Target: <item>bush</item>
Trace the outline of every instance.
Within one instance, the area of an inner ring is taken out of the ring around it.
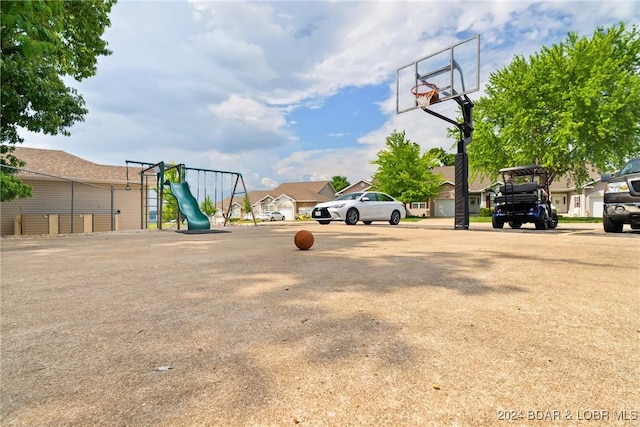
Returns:
[[[493,214],[493,209],[491,208],[480,208],[479,211],[479,216],[484,217],[491,217]]]

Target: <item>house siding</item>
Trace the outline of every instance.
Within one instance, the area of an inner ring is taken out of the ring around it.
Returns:
[[[58,215],[58,230],[46,229],[50,232],[62,233],[71,232],[71,212],[75,215],[107,215],[111,224],[111,188],[106,186],[96,186],[83,183],[51,178],[45,179],[32,179],[23,177],[23,182],[32,187],[32,197],[18,199],[0,203],[0,235],[14,235],[15,222],[18,215],[24,215],[25,220],[32,223],[36,221],[35,216],[49,217],[47,215]],[[142,219],[139,185],[136,192],[134,185],[132,191],[125,191],[124,185],[114,186],[114,213],[120,211],[117,222],[120,230],[141,229]],[[93,226],[84,227],[84,217],[74,217],[73,232],[82,232],[93,231]],[[96,219],[101,232],[104,228],[104,219]],[[26,231],[32,229],[23,227]]]

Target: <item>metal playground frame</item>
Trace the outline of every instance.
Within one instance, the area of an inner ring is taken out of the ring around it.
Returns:
[[[140,181],[140,193],[141,212],[140,225],[141,229],[147,229],[155,217],[156,226],[159,230],[163,230],[163,211],[165,188],[169,183],[166,177],[167,172],[175,168],[178,172],[179,184],[185,185],[189,193],[198,204],[211,195],[207,191],[207,174],[212,174],[213,178],[209,188],[213,187],[213,204],[216,210],[220,210],[223,218],[223,226],[227,225],[231,218],[234,204],[234,200],[237,195],[248,195],[245,183],[242,174],[239,172],[188,167],[183,164],[168,164],[163,161],[154,163],[131,160],[126,160],[127,172],[127,183],[129,183],[129,165],[139,165],[141,169],[136,168]],[[187,176],[189,171],[197,172],[196,194],[191,194]],[[184,214],[182,208],[178,209],[177,228],[180,229]],[[203,174],[204,191],[201,198],[200,189],[200,174]],[[228,185],[228,200],[225,208],[225,185]],[[258,226],[252,209],[251,215],[254,225]],[[172,195],[178,199],[177,194]],[[155,215],[152,214],[155,207]],[[198,205],[194,208],[199,210]]]

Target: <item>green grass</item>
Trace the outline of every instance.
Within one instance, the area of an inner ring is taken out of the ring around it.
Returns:
[[[571,217],[559,216],[559,223],[602,223],[602,217]],[[493,219],[490,217],[470,216],[470,222],[483,223],[490,223]]]

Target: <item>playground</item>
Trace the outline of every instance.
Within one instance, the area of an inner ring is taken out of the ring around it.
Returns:
[[[594,425],[638,425],[640,368],[638,345],[638,268],[625,257],[611,257],[621,245],[633,247],[638,236],[631,233],[605,237],[600,224],[560,227],[554,231],[492,230],[489,225],[473,224],[468,231],[453,231],[449,220],[445,225],[417,224],[321,227],[313,222],[215,227],[207,234],[188,234],[167,230],[154,230],[2,239],[1,319],[2,337],[1,422],[5,426],[56,425],[433,425],[574,425],[582,417]],[[303,227],[315,233],[315,243],[309,251],[299,251],[293,244],[293,235]],[[544,246],[544,260],[535,252]]]
[[[141,190],[141,228],[146,229],[153,221],[158,230],[163,228],[163,210],[168,208],[166,199],[175,199],[178,208],[170,217],[175,220],[179,230],[181,222],[186,221],[188,231],[197,232],[204,232],[210,230],[212,221],[217,222],[216,218],[221,218],[222,225],[227,225],[231,216],[240,217],[237,206],[242,204],[244,198],[248,193],[242,173],[236,172],[188,167],[184,164],[167,164],[163,161],[154,163],[126,160],[126,168],[127,190],[131,190],[129,169],[131,164],[131,175],[137,175],[140,181],[139,186]],[[256,223],[252,210],[248,216]],[[208,205],[210,212],[203,212],[203,208]],[[155,221],[151,220],[151,212],[155,212]],[[226,202],[225,207],[225,181],[227,185]],[[192,175],[188,176],[190,172],[195,176],[195,181]],[[209,182],[209,193],[206,189]]]

